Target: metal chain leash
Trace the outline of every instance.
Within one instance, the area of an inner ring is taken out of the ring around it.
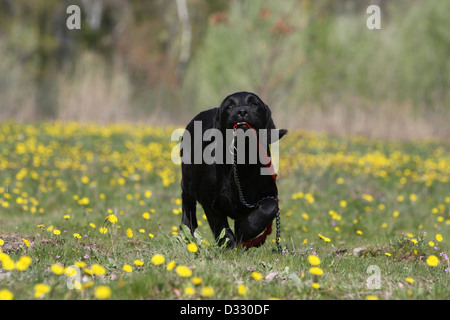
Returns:
[[[278,209],[276,217],[276,243],[278,250],[279,253],[282,253],[283,250],[280,244],[281,236],[281,223],[280,212]]]
[[[253,204],[248,203],[244,197],[237,170],[237,156],[235,152],[232,152],[234,156],[233,166],[233,170],[234,178],[238,191],[240,200],[242,204],[248,208],[252,209],[256,207],[263,201],[267,199],[272,199],[278,202],[279,202],[278,198],[272,196],[268,196],[264,197]],[[278,250],[279,254],[280,253],[282,252],[282,248],[280,244],[281,232],[281,225],[280,212],[278,209],[276,216],[276,243]],[[231,149],[230,147],[230,151],[231,153]]]

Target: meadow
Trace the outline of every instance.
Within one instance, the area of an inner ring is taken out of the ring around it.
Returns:
[[[216,245],[201,206],[196,207],[199,220],[198,236],[194,238],[181,227],[180,167],[171,162],[171,152],[176,143],[169,140],[174,127],[153,127],[136,124],[114,124],[104,125],[63,122],[22,123],[7,121],[0,124],[0,299],[338,299],[450,299],[450,273],[449,253],[450,225],[450,146],[448,140],[426,139],[402,141],[370,139],[360,136],[334,136],[311,131],[291,130],[280,142],[278,184],[281,208],[281,254],[277,251],[274,232],[269,236],[265,245],[259,248],[230,250]]]

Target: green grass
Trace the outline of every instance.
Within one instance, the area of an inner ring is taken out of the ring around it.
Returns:
[[[152,128],[127,124],[103,126],[56,122],[35,124],[0,123],[0,227],[1,249],[0,290],[7,289],[18,299],[36,299],[34,285],[43,283],[51,288],[38,299],[93,299],[97,288],[104,285],[111,289],[110,299],[365,299],[372,296],[382,299],[449,299],[449,262],[442,253],[449,254],[450,222],[450,195],[449,191],[450,153],[448,141],[430,140],[401,142],[365,139],[361,137],[334,137],[312,132],[292,131],[280,143],[280,167],[278,183],[281,205],[281,244],[285,250],[281,254],[277,252],[273,234],[269,236],[265,245],[259,248],[230,250],[216,246],[200,205],[197,211],[200,237],[191,240],[180,228],[180,168],[171,162],[170,154],[175,143],[170,142],[171,128]],[[52,273],[52,265],[70,266],[81,261],[86,263],[79,274],[83,290],[70,290],[67,286],[69,276]],[[323,276],[309,274],[308,256],[313,254],[320,258]],[[16,262],[23,256],[31,257],[32,263],[23,271],[6,267],[8,258]],[[192,272],[191,277],[181,277],[174,269],[166,270],[170,261],[175,261],[176,266],[186,265]],[[380,289],[374,289],[366,284],[371,275],[370,265],[379,270]],[[104,274],[90,276],[89,272],[96,263],[104,268]],[[166,262],[155,266],[150,259],[156,254],[163,254]],[[438,256],[439,264],[433,268],[425,262],[430,255]],[[189,241],[197,241],[198,251],[194,253],[186,249]],[[203,287],[211,287],[215,292],[210,296],[202,296]],[[109,213],[118,217],[117,223],[104,222]],[[264,278],[259,281],[253,279],[252,272],[259,272]],[[245,285],[246,295],[238,295],[239,284]],[[196,291],[190,296],[184,292],[190,286]],[[132,266],[132,273],[122,270],[125,264]],[[201,278],[201,284],[193,284],[193,277]],[[99,231],[101,227],[109,228],[105,235]],[[320,284],[319,290],[312,287],[313,281]],[[135,260],[144,261],[142,266],[134,265]],[[133,237],[127,236],[127,229],[133,230]],[[80,234],[80,239],[73,237],[74,232]],[[22,239],[32,243],[28,248]],[[151,219],[142,217],[146,211]]]

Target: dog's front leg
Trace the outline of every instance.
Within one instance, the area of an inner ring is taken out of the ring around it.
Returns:
[[[204,207],[204,210],[207,217],[208,222],[214,234],[216,240],[221,247],[224,243],[228,238],[227,247],[232,248],[236,247],[236,238],[229,226],[227,216],[220,211],[209,208]],[[225,230],[225,234],[222,238],[221,235],[223,230]]]
[[[189,227],[190,230],[192,235],[194,235],[194,231],[198,226],[196,215],[196,200],[193,198],[188,196],[186,192],[182,192],[182,223]]]

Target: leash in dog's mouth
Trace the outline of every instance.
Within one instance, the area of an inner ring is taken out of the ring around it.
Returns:
[[[234,131],[236,131],[237,130],[239,126],[244,125],[245,125],[250,129],[255,129],[247,122],[240,122],[236,123],[233,127]]]
[[[233,138],[231,143],[229,147],[229,150],[232,155],[234,155],[236,150],[237,150],[236,143],[236,131],[241,128],[238,127],[242,126],[246,126],[249,128],[247,129],[255,130],[253,126],[252,126],[247,122],[238,122],[234,124],[233,129]],[[256,132],[255,135],[256,137]]]

